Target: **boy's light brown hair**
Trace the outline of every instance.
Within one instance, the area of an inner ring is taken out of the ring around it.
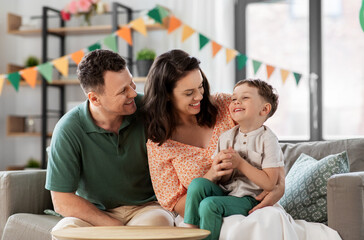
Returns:
[[[264,100],[271,104],[271,110],[268,115],[267,118],[272,117],[275,112],[277,109],[279,101],[278,99],[279,97],[275,90],[271,85],[264,81],[259,79],[243,79],[245,80],[241,80],[234,85],[234,89],[239,86],[243,84],[247,84],[251,87],[254,87],[258,89],[258,93],[262,98],[263,96]]]

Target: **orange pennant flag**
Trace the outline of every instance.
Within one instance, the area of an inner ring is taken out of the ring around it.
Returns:
[[[84,55],[84,51],[82,49],[78,51],[71,54],[71,57],[74,62],[78,65],[82,59]]]
[[[268,80],[272,74],[275,69],[275,67],[270,65],[266,65],[267,79]]]
[[[195,31],[196,30],[194,30],[188,26],[186,25],[184,25],[182,35],[182,42],[183,42],[192,35]]]
[[[232,49],[226,48],[226,62],[228,63],[237,56],[238,52],[236,50]]]
[[[212,42],[212,48],[213,56],[214,58],[216,54],[221,50],[222,46],[213,41]]]
[[[0,75],[0,97],[2,92],[2,91],[5,80],[5,79],[3,75]]]
[[[147,36],[147,30],[145,24],[145,23],[142,17],[140,18],[139,18],[130,22],[132,28],[137,31],[144,35],[145,36]]]
[[[52,61],[52,62],[55,67],[63,76],[68,77],[69,68],[69,64],[68,57],[66,56],[59,58]]]
[[[173,16],[170,16],[169,23],[168,34],[169,34],[181,26],[182,22],[180,20]]]
[[[129,27],[125,26],[124,26],[116,32],[118,36],[122,38],[131,46],[133,45],[131,33],[131,29]]]
[[[289,75],[289,71],[282,69],[281,70],[281,75],[283,83],[284,84],[287,79],[288,75]]]
[[[21,71],[20,73],[21,75],[29,85],[33,88],[34,88],[36,84],[36,80],[38,71],[37,72],[36,67],[30,67],[32,68],[27,68]]]

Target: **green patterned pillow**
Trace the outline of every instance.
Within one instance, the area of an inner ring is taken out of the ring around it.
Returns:
[[[311,222],[318,222],[327,224],[327,202],[326,198],[327,192],[327,182],[328,178],[335,174],[344,173],[349,172],[349,165],[346,151],[338,154],[330,155],[318,161],[315,159],[307,155],[302,153],[293,165],[286,177],[286,185],[285,194],[279,202],[290,215],[295,219],[302,219]]]

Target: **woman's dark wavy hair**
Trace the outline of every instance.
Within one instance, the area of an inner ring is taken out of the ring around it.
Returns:
[[[216,124],[217,108],[211,101],[210,96],[210,89],[208,81],[205,75],[199,66],[200,62],[197,58],[193,57],[181,50],[171,50],[157,57],[154,62],[149,72],[144,90],[143,106],[142,110],[145,116],[147,135],[149,139],[161,145],[167,140],[170,139],[176,128],[177,120],[178,116],[174,110],[170,99],[177,82],[191,71],[196,69],[200,71],[203,78],[203,86],[204,90],[203,97],[201,101],[201,110],[196,116],[198,124],[202,126],[212,127]]]

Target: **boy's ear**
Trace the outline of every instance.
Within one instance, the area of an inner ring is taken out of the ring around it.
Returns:
[[[263,107],[260,113],[261,116],[267,116],[270,112],[272,107],[270,103],[265,103],[263,106]]]
[[[92,91],[88,92],[87,96],[89,100],[93,105],[98,106],[100,105],[100,100],[98,94]]]

